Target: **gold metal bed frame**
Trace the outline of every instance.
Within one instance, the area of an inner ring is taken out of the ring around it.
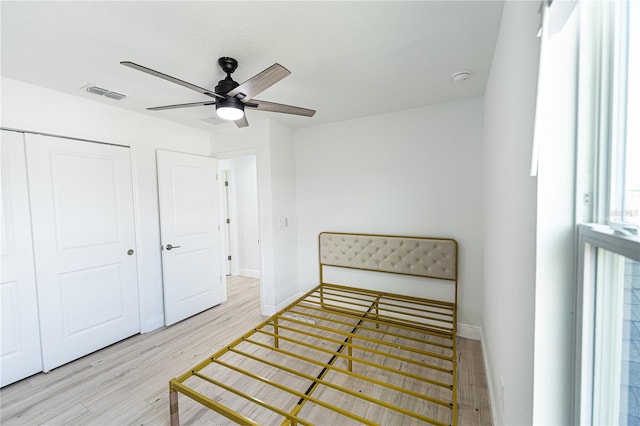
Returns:
[[[170,381],[170,413],[172,426],[179,425],[178,392],[241,425],[273,424],[290,425],[332,424],[418,424],[457,425],[457,381],[456,320],[458,248],[456,240],[449,239],[334,233],[320,233],[319,238],[320,284],[293,303],[180,376]],[[405,274],[419,291],[434,281],[452,286],[450,300],[438,300],[360,288],[358,274],[374,271],[390,279]],[[326,282],[326,271],[351,274],[355,285],[347,286]]]

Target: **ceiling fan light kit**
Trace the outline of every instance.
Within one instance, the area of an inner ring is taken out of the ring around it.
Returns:
[[[235,107],[222,107],[217,104],[216,107],[216,112],[219,117],[225,120],[235,121],[241,119],[244,115],[244,111]]]
[[[217,115],[222,119],[234,121],[238,128],[249,126],[244,113],[245,108],[311,117],[315,114],[315,110],[258,100],[253,97],[290,74],[288,70],[277,63],[252,77],[240,85],[232,79],[231,74],[236,70],[238,63],[235,59],[228,57],[222,57],[217,60],[220,67],[228,75],[220,81],[213,91],[198,86],[149,68],[127,61],[120,62],[121,64],[185,87],[215,99],[206,101],[146,108],[153,111],[188,107],[215,105]]]
[[[241,119],[244,115],[244,104],[240,101],[234,98],[228,98],[226,99],[219,100],[215,102],[216,108],[216,112],[219,117],[223,119],[233,121]]]

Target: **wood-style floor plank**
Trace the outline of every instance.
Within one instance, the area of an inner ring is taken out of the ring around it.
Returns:
[[[260,315],[259,280],[243,277],[228,278],[228,301],[220,305],[172,326],[141,335],[137,335],[53,370],[47,374],[41,373],[0,389],[0,423],[4,425],[125,425],[169,425],[168,382],[237,337],[267,318]],[[492,423],[480,342],[458,337],[459,371],[459,425],[488,425]],[[183,424],[206,423],[210,413],[187,398],[180,397],[180,413]],[[222,418],[221,424],[230,424]]]

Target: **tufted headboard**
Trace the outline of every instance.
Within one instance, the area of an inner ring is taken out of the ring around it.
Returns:
[[[319,254],[320,266],[331,266],[408,275],[457,281],[457,242],[452,239],[391,236],[323,232],[319,236]]]

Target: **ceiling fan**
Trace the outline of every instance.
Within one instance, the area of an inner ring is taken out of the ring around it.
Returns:
[[[248,126],[248,122],[244,113],[245,108],[311,117],[315,114],[315,110],[254,99],[255,96],[289,75],[290,71],[277,63],[260,72],[243,83],[239,84],[231,78],[231,74],[236,70],[238,63],[235,59],[228,57],[222,57],[218,59],[218,64],[227,75],[224,79],[220,80],[213,91],[198,86],[160,72],[129,61],[122,61],[121,64],[174,83],[208,96],[215,99],[205,101],[154,107],[146,109],[154,111],[199,106],[215,105],[217,114],[220,118],[233,121],[239,128]]]

